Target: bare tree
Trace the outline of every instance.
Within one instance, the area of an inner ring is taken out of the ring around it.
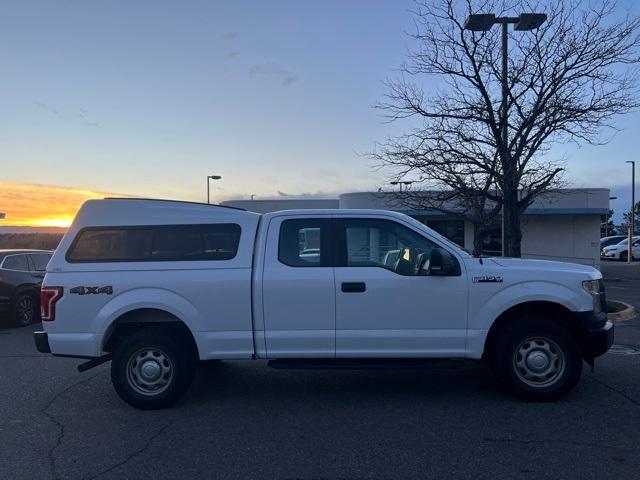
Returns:
[[[401,78],[388,81],[388,93],[378,107],[391,122],[411,118],[419,122],[407,134],[388,139],[372,154],[382,166],[390,167],[395,178],[409,176],[424,187],[436,188],[439,194],[429,196],[404,193],[408,203],[422,198],[423,206],[447,212],[454,211],[480,226],[497,222],[497,216],[504,210],[506,255],[520,256],[522,214],[538,195],[563,184],[564,161],[551,158],[549,151],[553,144],[570,142],[596,144],[606,143],[615,131],[613,118],[640,106],[637,87],[640,39],[640,19],[618,9],[614,0],[587,2],[576,0],[554,0],[534,2],[523,0],[425,0],[416,2],[415,21],[416,31],[411,35],[417,45],[402,68]],[[472,33],[462,27],[468,14],[485,13],[514,16],[531,11],[546,12],[549,18],[540,28],[529,32],[511,32],[508,71],[509,95],[507,105],[508,141],[505,146],[500,131],[505,119],[501,110],[500,29]]]

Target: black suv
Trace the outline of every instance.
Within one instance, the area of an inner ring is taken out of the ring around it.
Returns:
[[[9,318],[13,324],[21,326],[29,325],[40,318],[39,298],[40,286],[46,270],[46,266],[54,252],[39,250],[0,250],[0,318]]]

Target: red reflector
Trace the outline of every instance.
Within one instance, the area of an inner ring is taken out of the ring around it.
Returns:
[[[63,295],[63,287],[42,287],[40,293],[41,319],[43,321],[55,321],[55,304]]]

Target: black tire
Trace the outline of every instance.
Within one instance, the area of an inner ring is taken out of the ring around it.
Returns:
[[[628,252],[626,251],[623,252],[622,251],[619,258],[621,262],[627,262],[628,258]]]
[[[21,293],[13,301],[11,310],[12,314],[11,317],[13,325],[21,327],[28,326],[39,320],[39,305],[34,294],[28,293]]]
[[[182,335],[178,335],[173,331],[155,328],[136,332],[121,339],[115,347],[111,367],[111,380],[118,395],[127,403],[139,409],[146,410],[161,409],[169,407],[176,403],[189,388],[193,380],[195,370],[196,358],[189,341]]]
[[[513,319],[499,335],[495,341],[493,354],[494,366],[501,381],[515,396],[523,400],[541,402],[558,400],[571,391],[580,379],[582,368],[582,360],[579,349],[567,329],[542,316],[529,315]]]

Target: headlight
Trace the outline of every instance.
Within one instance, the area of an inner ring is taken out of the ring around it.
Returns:
[[[587,292],[591,294],[596,295],[600,293],[599,285],[599,281],[597,280],[588,280],[582,282],[583,289],[587,291]]]
[[[582,282],[583,289],[591,295],[593,300],[593,309],[595,314],[601,313],[602,309],[602,302],[600,286],[600,280],[588,280]]]

